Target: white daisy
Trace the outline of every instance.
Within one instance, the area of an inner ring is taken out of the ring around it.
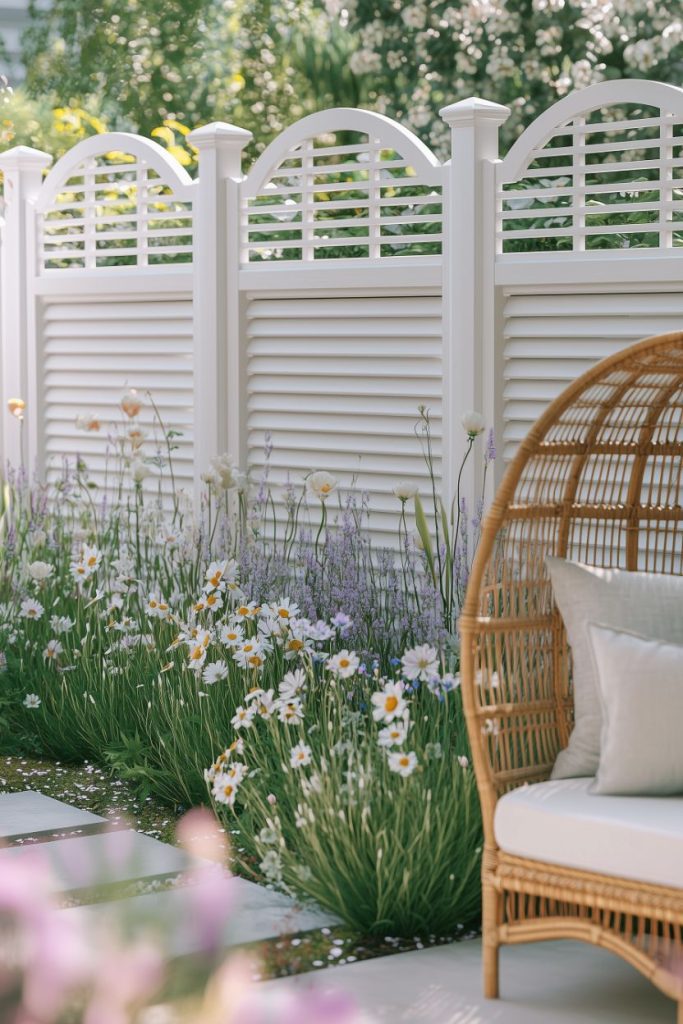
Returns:
[[[293,725],[302,723],[304,720],[304,715],[303,706],[299,698],[294,698],[288,701],[278,701],[278,718],[282,723]]]
[[[418,765],[417,755],[412,751],[406,752],[397,751],[388,754],[388,763],[389,769],[405,778],[411,775]]]
[[[203,682],[209,686],[223,680],[228,677],[228,666],[225,661],[219,660],[204,667],[202,675]]]
[[[238,625],[229,625],[225,624],[221,629],[220,634],[220,639],[223,644],[230,647],[235,647],[242,643],[244,639],[244,631],[242,627]]]
[[[52,639],[48,643],[43,652],[43,659],[56,661],[61,653],[62,654],[64,650],[63,646],[60,641],[56,639]]]
[[[340,678],[344,679],[353,675],[356,671],[360,663],[358,656],[353,652],[343,650],[326,661],[326,668]]]
[[[305,688],[307,680],[306,674],[301,668],[288,672],[284,677],[279,686],[279,694],[281,699],[286,701],[291,700],[295,697]]]
[[[237,730],[244,728],[248,728],[252,726],[255,711],[253,707],[238,706],[231,721],[232,726]]]
[[[298,768],[303,767],[311,763],[312,759],[312,752],[310,747],[304,743],[302,741],[290,750],[290,765],[294,768]]]
[[[388,682],[381,691],[372,695],[371,700],[373,707],[373,717],[375,721],[382,721],[386,723],[391,723],[396,719],[402,717],[407,705],[403,697],[403,684],[399,682]]]
[[[425,644],[411,649],[405,652],[401,660],[404,674],[406,678],[412,681],[417,679],[426,682],[438,675],[439,669],[437,651],[431,645]]]
[[[42,617],[44,610],[43,606],[37,601],[30,598],[26,598],[21,602],[19,614],[22,618],[34,620],[38,620]]]
[[[22,703],[24,707],[32,709],[37,708],[41,705],[41,699],[37,694],[31,693],[26,695]]]
[[[28,565],[27,568],[28,573],[32,580],[39,582],[41,582],[49,578],[54,572],[54,567],[49,563],[37,560]]]
[[[310,474],[306,479],[306,491],[309,496],[319,499],[322,503],[331,495],[336,488],[338,483],[337,479],[329,473],[325,471],[317,471]]]
[[[401,745],[405,740],[407,736],[407,727],[402,721],[396,721],[381,730],[378,735],[378,744],[382,747],[391,747],[397,745]]]

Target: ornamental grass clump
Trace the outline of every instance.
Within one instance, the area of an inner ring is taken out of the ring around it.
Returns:
[[[205,774],[216,809],[227,830],[237,831],[235,856],[240,869],[300,897],[313,899],[365,934],[453,935],[459,926],[475,921],[479,913],[481,822],[468,749],[457,677],[442,671],[436,649],[423,645],[406,652],[390,676],[382,676],[377,666],[366,669],[353,651],[344,650],[322,662],[310,658],[284,676],[277,690],[252,689],[235,719],[232,742]]]

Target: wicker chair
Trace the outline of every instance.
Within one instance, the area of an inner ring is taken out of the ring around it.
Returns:
[[[492,824],[497,800],[511,788],[548,779],[558,751],[567,745],[573,718],[571,660],[563,624],[554,603],[544,560],[549,553],[594,565],[683,574],[683,332],[649,338],[600,362],[566,389],[549,407],[525,438],[500,487],[485,522],[461,620],[463,696],[484,821],[483,900],[484,987],[487,998],[498,997],[498,957],[500,945],[569,937],[605,947],[626,959],[678,1003],[678,1024],[683,1024],[683,888],[671,889],[511,856],[497,848]]]

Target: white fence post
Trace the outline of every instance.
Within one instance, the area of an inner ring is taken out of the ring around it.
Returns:
[[[243,398],[241,356],[239,288],[240,234],[239,209],[239,184],[242,178],[241,157],[244,148],[252,138],[252,132],[226,123],[215,122],[189,133],[188,139],[199,151],[199,175],[194,207],[194,281],[193,304],[194,333],[195,453],[195,489],[198,496],[201,484],[201,476],[212,456],[227,450],[239,458],[243,444],[241,432]]]
[[[443,266],[443,436],[444,440],[443,493],[449,504],[457,494],[457,478],[466,440],[461,421],[464,412],[471,408],[485,415],[488,427],[494,425],[493,378],[495,373],[494,344],[495,178],[491,172],[498,157],[498,129],[511,113],[508,107],[473,97],[442,108],[440,114],[451,130],[451,160],[446,170]],[[471,503],[481,486],[481,441],[461,480],[461,494]]]
[[[4,176],[4,217],[2,265],[0,283],[2,297],[1,320],[1,395],[2,405],[0,437],[3,458],[15,465],[24,464],[30,472],[29,457],[36,453],[36,432],[39,413],[34,377],[37,371],[35,363],[35,338],[30,336],[35,329],[35,310],[30,308],[33,298],[32,283],[36,271],[33,238],[34,222],[32,204],[40,189],[43,171],[53,162],[50,155],[29,147],[17,146],[0,155],[0,169]],[[20,398],[28,403],[22,430],[8,409],[9,398]]]

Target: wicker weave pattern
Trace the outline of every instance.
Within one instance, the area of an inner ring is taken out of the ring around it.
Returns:
[[[683,1024],[683,865],[681,889],[671,890],[510,857],[496,848],[492,820],[498,797],[515,786],[547,779],[558,751],[567,745],[573,719],[570,653],[562,621],[554,604],[544,557],[552,554],[599,566],[680,574],[683,570],[683,332],[650,338],[603,361],[571,385],[548,409],[526,437],[504,479],[484,525],[461,622],[463,694],[484,820],[486,846],[483,870],[484,906],[485,992],[492,997],[498,994],[498,945],[561,937],[578,938],[613,949],[678,1002],[678,1024]]]

